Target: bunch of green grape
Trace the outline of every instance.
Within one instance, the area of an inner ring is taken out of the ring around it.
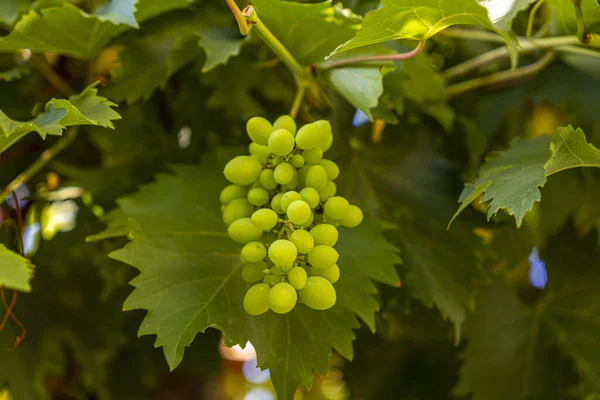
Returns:
[[[363,214],[359,208],[336,194],[337,188],[334,181],[340,173],[339,167],[333,161],[323,158],[323,153],[332,146],[333,136],[330,122],[322,120],[307,124],[298,129],[293,119],[285,114],[272,123],[261,117],[253,117],[247,123],[246,130],[252,142],[249,147],[250,156],[238,156],[229,161],[224,168],[224,175],[231,184],[224,188],[220,195],[223,219],[233,240],[244,245],[240,256],[245,263],[242,270],[242,278],[251,285],[244,298],[244,308],[249,315],[260,315],[270,310],[279,314],[289,313],[300,301],[312,309],[325,310],[336,304],[336,292],[333,285],[339,278],[338,253],[334,248],[338,238],[337,226],[356,227],[362,222]]]

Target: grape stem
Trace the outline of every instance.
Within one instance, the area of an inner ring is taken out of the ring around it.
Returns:
[[[242,12],[234,0],[224,0],[226,1],[234,16],[238,25],[240,33],[245,36],[250,32],[251,26],[247,23],[246,19],[243,15]]]
[[[291,107],[289,112],[289,116],[295,120],[297,116],[303,101],[306,89],[305,87],[299,86],[297,90]]]
[[[341,59],[317,64],[313,67],[320,70],[324,70],[346,66],[352,64],[356,64],[368,62],[398,61],[414,58],[420,54],[424,48],[424,41],[419,41],[418,45],[412,50],[408,52],[402,53],[382,55],[372,56],[365,56]]]
[[[538,10],[545,4],[546,0],[538,0],[532,8],[529,14],[528,22],[526,32],[526,38],[529,39],[533,36],[533,29],[536,15]]]

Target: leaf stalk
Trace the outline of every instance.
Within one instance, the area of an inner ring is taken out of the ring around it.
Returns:
[[[355,64],[366,62],[398,61],[413,58],[419,55],[424,48],[425,42],[420,40],[415,49],[408,52],[395,54],[372,56],[365,56],[342,59],[321,63],[315,65],[316,69],[325,70]]]

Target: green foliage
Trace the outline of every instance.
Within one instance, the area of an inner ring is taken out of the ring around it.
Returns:
[[[27,292],[31,291],[30,281],[33,276],[34,269],[29,260],[9,250],[4,246],[0,244],[0,260],[3,267],[0,273],[0,286],[5,287],[9,289]]]

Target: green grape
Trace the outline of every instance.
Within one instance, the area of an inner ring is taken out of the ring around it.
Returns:
[[[302,156],[303,156],[306,163],[311,164],[318,164],[322,158],[323,156],[323,152],[322,148],[318,147],[315,147],[315,148],[308,150],[303,151]]]
[[[227,180],[234,184],[241,186],[247,186],[253,183],[258,177],[262,168],[260,163],[255,159],[248,156],[237,156],[228,162],[225,167],[223,172]]]
[[[292,152],[294,148],[294,137],[288,130],[284,129],[280,129],[273,131],[269,137],[268,144],[271,152],[279,156],[285,156]]]
[[[256,241],[247,243],[241,250],[241,255],[242,259],[248,262],[252,263],[256,263],[263,260],[266,257],[267,253],[265,246],[261,243]]]
[[[291,164],[296,168],[302,168],[300,167],[304,166],[305,160],[303,156],[299,154],[295,154],[297,155],[292,156],[290,162],[291,160]]]
[[[314,239],[310,233],[305,230],[301,229],[297,229],[290,235],[289,240],[294,244],[297,249],[298,253],[302,254],[306,254],[313,250],[314,244]]]
[[[340,220],[329,218],[328,217],[327,222],[330,224],[335,227],[339,227],[341,224],[341,220]]]
[[[283,212],[287,212],[287,209],[291,203],[297,200],[302,200],[302,198],[298,192],[294,191],[288,191],[282,195],[280,204],[283,211]]]
[[[348,211],[344,217],[340,222],[342,226],[350,228],[356,227],[362,222],[363,218],[363,214],[362,210],[358,207],[354,205],[350,205]]]
[[[272,198],[271,203],[271,208],[278,214],[283,214],[286,212],[282,209],[281,204],[281,200],[283,196],[283,193],[278,193]]]
[[[288,218],[292,223],[296,225],[300,225],[306,223],[310,216],[311,212],[309,205],[305,201],[301,200],[295,200],[287,207],[286,212]]]
[[[246,312],[250,315],[255,316],[260,315],[268,311],[270,307],[269,296],[270,289],[271,289],[269,285],[264,283],[260,283],[251,287],[247,292],[244,298],[243,303],[244,308]]]
[[[325,310],[331,308],[336,302],[336,293],[332,284],[327,280],[319,276],[312,276],[307,279],[307,283],[304,289],[300,291],[300,297],[304,303],[309,307],[316,310]]]
[[[318,276],[322,277],[326,279],[331,283],[335,283],[339,280],[340,276],[340,270],[337,264],[331,266],[324,269],[311,268],[307,271],[309,276]]]
[[[235,241],[241,244],[245,244],[257,240],[261,237],[263,232],[259,228],[255,227],[251,219],[252,218],[240,218],[230,224],[227,230],[230,237]]]
[[[294,174],[294,168],[291,164],[286,162],[283,162],[276,166],[274,173],[274,178],[277,183],[282,184],[286,184],[290,182],[293,178]]]
[[[271,154],[271,153],[270,149],[266,146],[260,145],[254,142],[252,142],[249,146],[249,151],[251,155],[256,156],[256,159],[262,164],[266,164]]]
[[[283,267],[292,266],[297,256],[297,250],[294,244],[289,241],[284,239],[280,239],[272,243],[269,247],[268,254],[269,258],[276,266]]]
[[[235,221],[241,218],[250,217],[254,211],[254,207],[244,198],[239,198],[233,200],[224,208],[222,218],[223,216],[223,222],[228,226]]]
[[[330,148],[333,142],[333,138],[332,129],[330,122],[326,120],[319,120],[314,123],[320,131],[320,135],[321,139],[319,145],[325,153]]]
[[[302,290],[306,286],[307,282],[307,273],[305,269],[301,267],[293,267],[288,273],[288,280],[291,285],[297,290]]]
[[[299,178],[299,183],[301,186],[305,186],[305,179],[309,169],[311,168],[311,165],[306,164],[298,170]]]
[[[266,275],[263,280],[263,284],[264,283],[270,284],[273,283],[279,279],[280,277],[276,275]]]
[[[306,174],[305,181],[305,187],[311,187],[315,188],[319,192],[325,189],[328,182],[328,178],[327,173],[324,168],[320,165],[312,165]]]
[[[338,231],[333,225],[327,224],[319,224],[310,230],[310,234],[311,234],[314,240],[314,245],[323,245],[333,247],[337,243],[338,237]]]
[[[296,189],[299,183],[299,175],[296,169],[294,167],[293,171],[293,175],[292,178],[288,183],[284,184],[281,185],[281,189],[286,190],[291,190]]]
[[[288,283],[281,282],[273,286],[269,292],[269,304],[272,311],[279,314],[284,314],[290,312],[295,306],[297,302],[297,292],[295,288]]]
[[[298,131],[295,138],[297,147],[301,149],[308,150],[317,147],[321,142],[321,135],[317,126],[313,123],[309,123],[301,127]]]
[[[247,198],[250,203],[256,206],[261,206],[265,204],[269,201],[269,195],[268,191],[263,188],[257,187],[252,189],[248,192]]]
[[[334,264],[338,261],[339,256],[336,250],[330,246],[322,245],[316,245],[313,249],[308,255],[308,260],[311,265],[315,268],[319,269],[323,269],[329,267]]]
[[[324,167],[330,180],[334,180],[339,176],[340,172],[338,165],[334,162],[330,160],[326,159],[322,159],[319,163],[320,165]]]
[[[329,181],[326,187],[323,191],[319,192],[320,200],[324,202],[325,202],[330,198],[336,195],[337,190],[337,186],[334,181]]]
[[[273,129],[285,129],[289,131],[293,135],[295,135],[297,131],[297,127],[295,122],[294,119],[287,115],[283,115],[279,117],[278,117],[273,124]]]
[[[267,269],[267,264],[263,261],[256,262],[248,263],[244,264],[242,271],[242,277],[245,282],[250,283],[255,283],[263,279],[265,275],[264,276],[263,270]]]
[[[278,165],[282,162],[283,162],[283,158],[278,156],[276,156],[271,159],[271,163],[272,167],[276,167]]]
[[[311,209],[315,208],[319,205],[320,199],[319,193],[316,189],[309,187],[302,189],[299,193],[303,200],[308,204]]]
[[[309,219],[305,222],[306,223],[300,225],[301,228],[308,228],[311,226],[312,226],[314,219],[314,214],[311,210],[310,215]]]
[[[260,185],[264,188],[268,190],[274,190],[277,186],[277,182],[274,177],[274,171],[271,169],[264,169],[260,172],[259,179]]]
[[[261,117],[254,117],[247,121],[246,128],[247,132],[251,140],[256,143],[260,145],[267,146],[269,137],[273,131],[273,127],[269,121]]]
[[[326,217],[338,220],[342,220],[348,211],[350,206],[348,201],[344,198],[339,196],[335,196],[329,199],[328,199],[324,206],[324,209]]]
[[[256,211],[252,214],[251,218],[254,225],[261,230],[266,231],[273,229],[277,223],[279,219],[275,211],[271,209],[264,208]]]
[[[233,200],[240,198],[246,198],[248,190],[241,186],[232,184],[227,186],[221,191],[219,199],[222,204],[227,205]]]

